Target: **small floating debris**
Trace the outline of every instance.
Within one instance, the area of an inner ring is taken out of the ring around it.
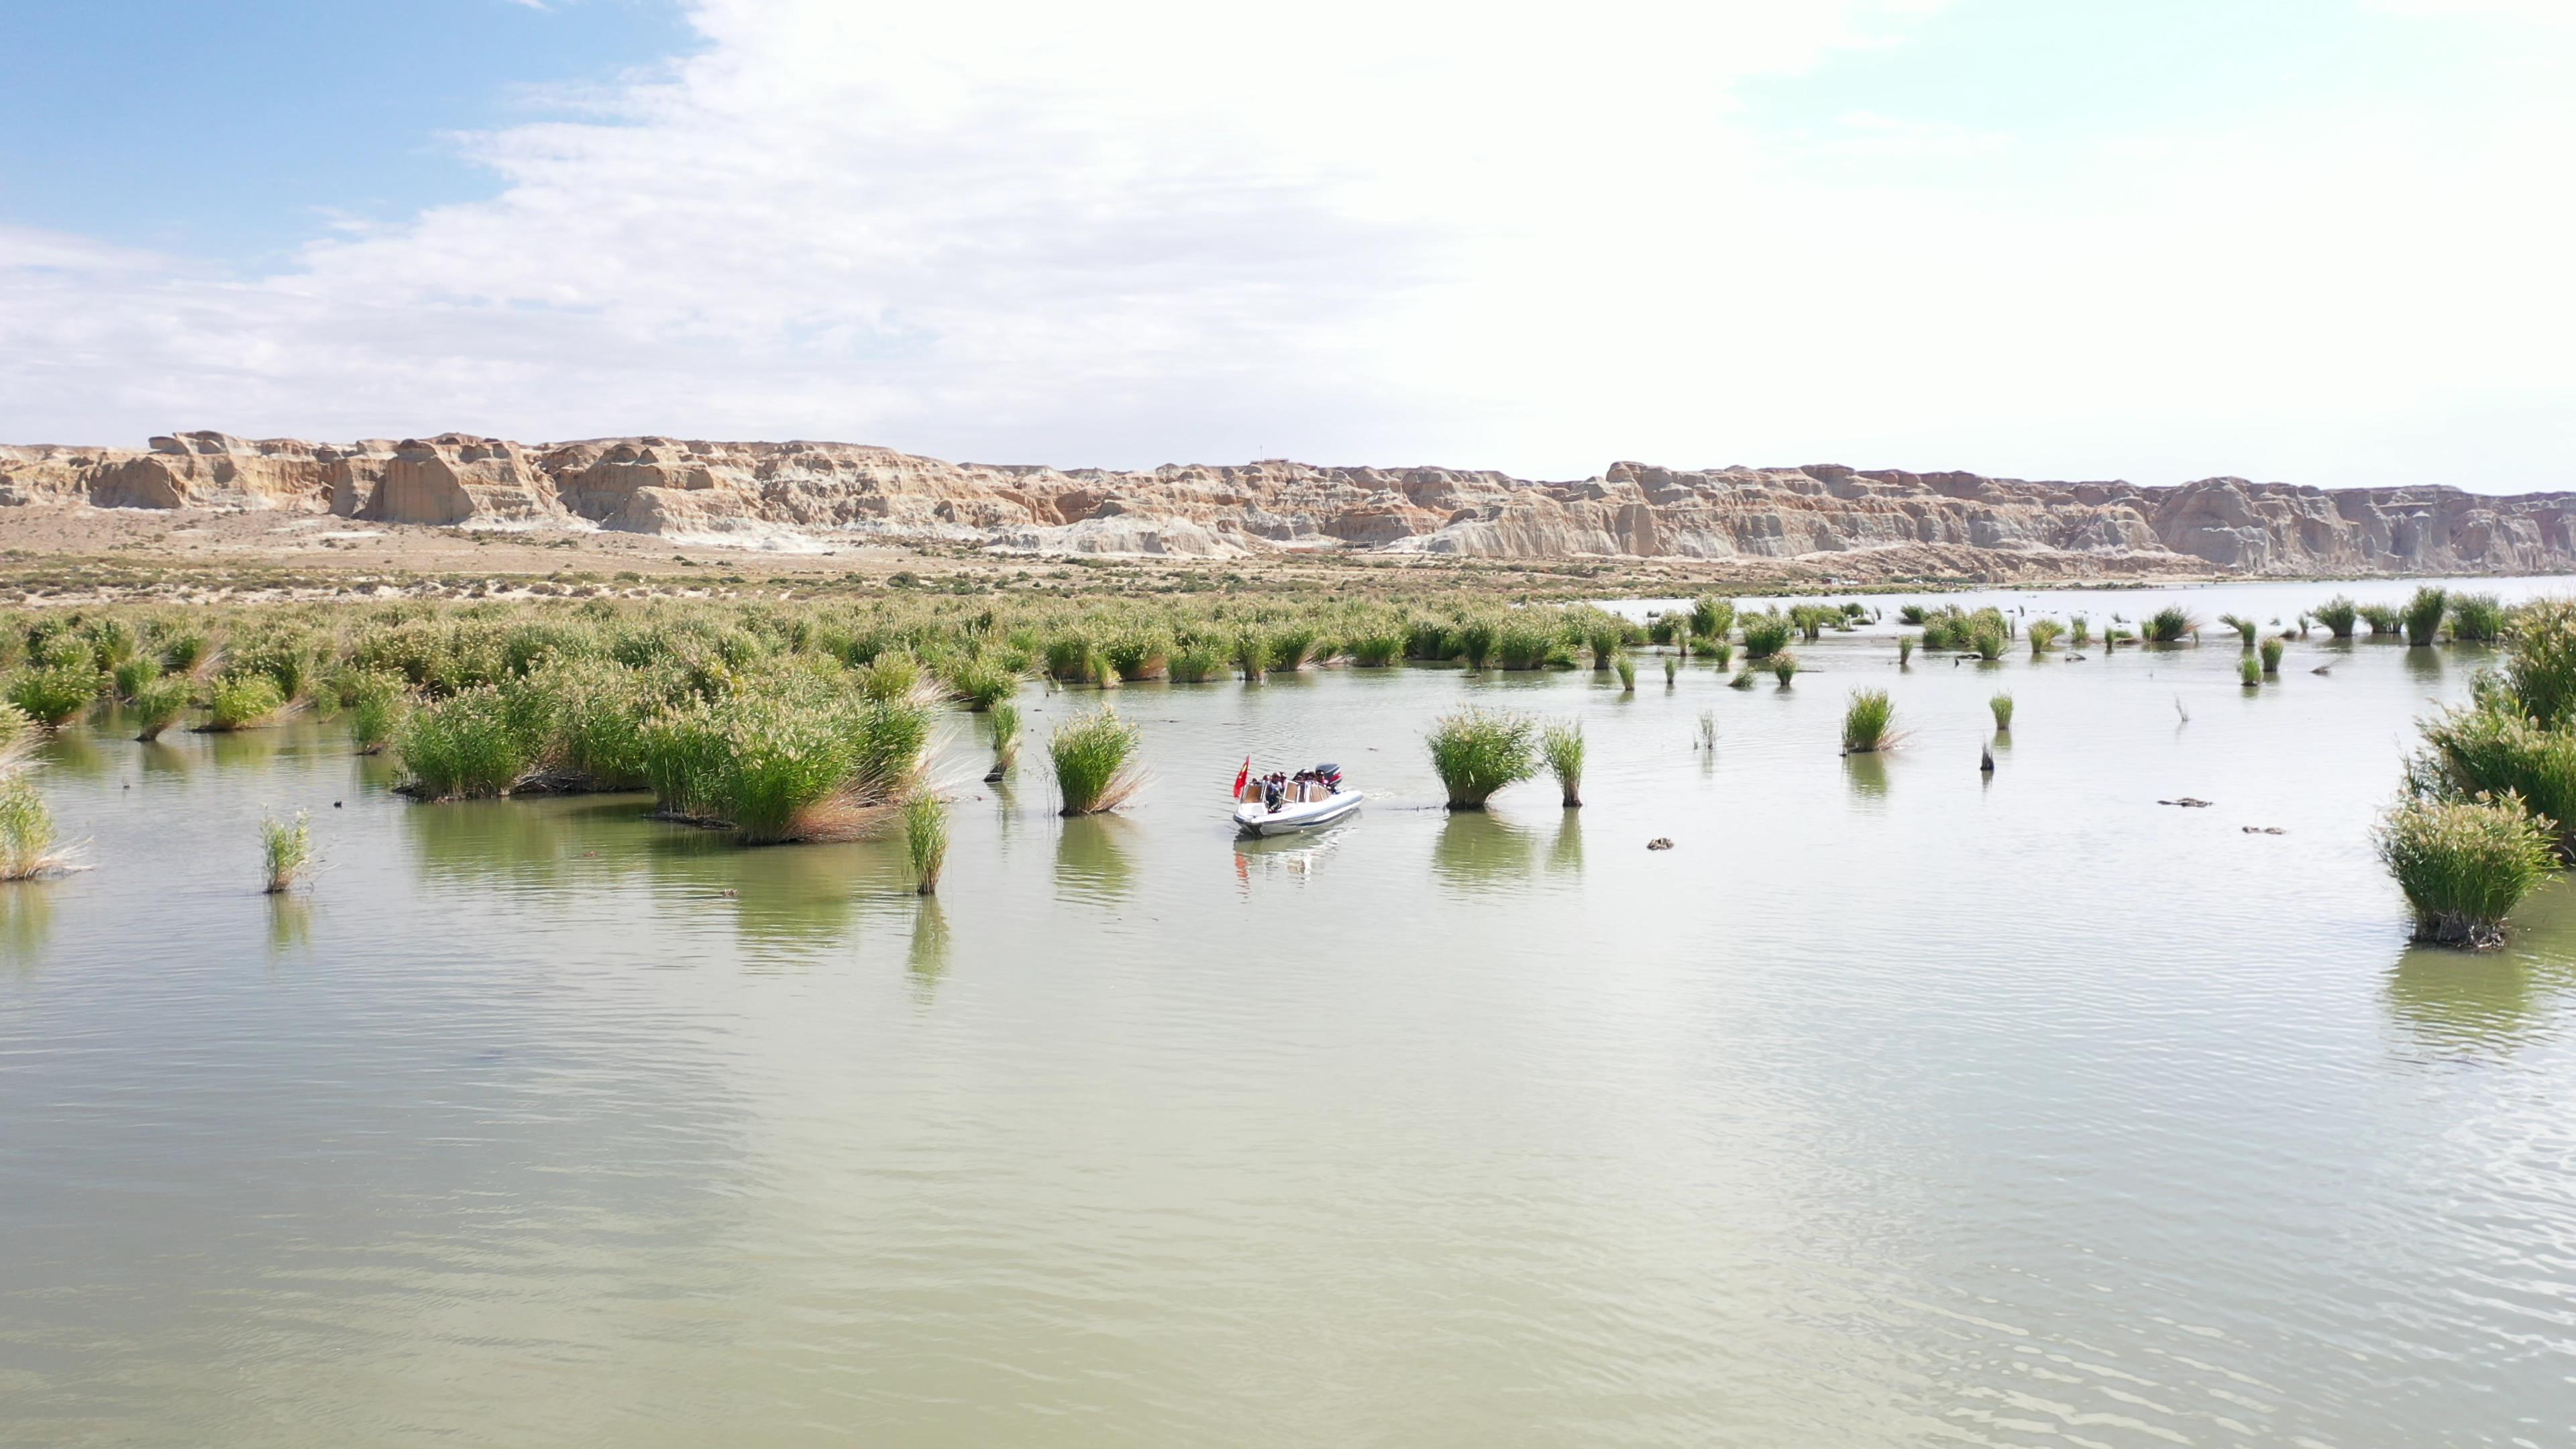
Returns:
[[[1662,851],[1674,848],[1674,843],[1669,837],[1658,837],[1648,842],[1646,848],[1651,851]]]
[[[2310,671],[2313,675],[2323,676],[2328,674],[2333,666],[2330,664],[2315,668]]]
[[[2282,827],[2259,827],[2250,825],[2241,827],[2243,833],[2250,834],[2258,834],[2278,836],[2286,833]]]
[[[2215,802],[2194,797],[2185,796],[2174,799],[2157,801],[2160,805],[2175,806],[2186,808],[2210,808]]]
[[[1981,744],[1981,758],[1980,769],[1981,773],[1991,774],[1996,770],[1995,762],[1989,747]]]

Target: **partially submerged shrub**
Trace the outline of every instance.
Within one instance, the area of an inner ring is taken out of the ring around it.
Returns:
[[[1541,752],[1550,771],[1560,787],[1563,806],[1569,808],[1581,807],[1580,789],[1585,757],[1585,739],[1579,720],[1547,725],[1541,733]]]
[[[2015,706],[2013,697],[2008,693],[1998,693],[1990,698],[1989,705],[1997,733],[2008,734],[2011,729]]]
[[[1221,679],[1227,676],[1229,653],[1223,645],[1211,639],[1191,639],[1176,645],[1169,656],[1166,675],[1174,683],[1203,683]]]
[[[143,684],[132,701],[132,710],[138,725],[137,741],[144,742],[156,741],[186,710],[193,701],[193,689],[185,677],[161,675]]]
[[[2371,636],[2390,635],[2402,632],[2404,625],[2404,614],[2397,606],[2384,604],[2360,605],[2359,613],[2369,626]]]
[[[1897,642],[1900,667],[1910,667],[1910,658],[1916,646],[1917,636],[1911,635],[1900,635]]]
[[[2258,630],[2258,626],[2255,620],[2230,613],[2220,615],[2219,622],[2232,628],[2239,634],[2243,648],[2250,650],[2254,647]]]
[[[2486,800],[2448,801],[2409,798],[2384,817],[2374,840],[2381,859],[2396,878],[2413,912],[2416,940],[2474,950],[2502,944],[2505,917],[2546,876],[2553,862],[2548,830],[2528,812],[2519,798],[2510,795]]]
[[[1380,629],[1361,634],[1350,641],[1349,652],[1352,665],[1365,668],[1382,668],[1391,666],[1404,655],[1407,642],[1405,633],[1391,629]],[[1175,657],[1175,678],[1179,677]]]
[[[1519,714],[1471,706],[1440,717],[1425,738],[1433,766],[1447,791],[1450,810],[1481,809],[1496,790],[1531,777],[1537,770],[1535,747],[1538,728],[1534,720]]]
[[[1118,717],[1113,708],[1105,705],[1099,710],[1076,718],[1057,729],[1048,744],[1062,802],[1061,813],[1069,817],[1111,811],[1128,799],[1142,783],[1134,758],[1141,745],[1141,730]]]
[[[2447,711],[2423,725],[2424,750],[2407,763],[2408,789],[2420,797],[2453,801],[2513,797],[2545,822],[2561,850],[2576,858],[2576,731],[2546,726],[2499,701]]]
[[[2159,610],[2142,622],[2139,632],[2141,638],[2150,643],[2170,645],[2178,643],[2196,631],[2198,624],[2185,609],[2178,605],[2169,605]]]
[[[2054,619],[2042,618],[2030,621],[2025,630],[2031,644],[2031,652],[2034,659],[2042,657],[2055,647],[2055,643],[2064,631],[2064,626]]]
[[[905,805],[904,814],[906,847],[917,894],[934,895],[943,870],[948,843],[946,802],[935,794],[923,790]]]
[[[2311,611],[2315,621],[2327,627],[2332,637],[2339,639],[2351,638],[2361,611],[2348,596],[2338,595]]]
[[[2576,724],[2576,599],[2537,600],[2517,610],[2507,633],[2509,651],[2492,677],[2496,688],[2522,712],[2542,725],[2560,727]]]
[[[1789,688],[1795,675],[1803,666],[1794,654],[1786,650],[1782,650],[1769,657],[1768,668],[1775,678],[1779,687],[1783,689]]]
[[[10,679],[6,691],[7,702],[43,727],[55,730],[90,708],[98,697],[102,677],[92,663],[40,667],[23,672]]]
[[[2241,684],[2247,688],[2257,688],[2263,683],[2264,673],[2260,660],[2252,655],[2240,656],[2238,669]]]
[[[2284,642],[2277,638],[2263,640],[2259,647],[2262,675],[2277,675],[2285,650]]]
[[[1614,668],[1624,693],[1633,693],[1636,687],[1636,667],[1633,658],[1623,650],[1614,655]]]
[[[158,661],[150,655],[136,655],[117,664],[112,671],[113,693],[118,700],[131,703],[139,697],[144,688],[160,677],[161,671]]]
[[[1021,717],[1015,703],[1005,702],[995,705],[987,714],[992,731],[994,752],[993,763],[986,777],[988,781],[999,781],[1015,766],[1021,735]]]
[[[1696,638],[1723,640],[1736,623],[1737,611],[1734,602],[1711,595],[1700,595],[1693,600],[1689,617],[1689,633]]]
[[[962,654],[949,664],[942,675],[950,697],[973,712],[988,712],[995,704],[1015,696],[1019,683],[1016,673],[1004,668],[991,656],[981,652]]]
[[[1891,695],[1884,689],[1861,689],[1853,691],[1847,702],[1842,729],[1842,747],[1845,754],[1877,752],[1894,744],[1893,722],[1894,713]]]
[[[0,774],[0,882],[30,879],[63,868],[67,861],[65,854],[57,849],[58,837],[53,817],[41,794],[23,772],[13,770]]]
[[[2493,594],[2460,594],[2452,596],[2449,602],[2449,617],[2451,636],[2455,641],[2493,644],[2502,639],[2506,625],[2506,611],[2499,597]]]
[[[2435,642],[2449,607],[2449,596],[2444,589],[2423,585],[2417,589],[2402,611],[2404,630],[2409,645],[2416,647],[2428,646]]]
[[[1792,622],[1785,616],[1774,612],[1757,615],[1747,615],[1741,621],[1747,659],[1755,661],[1764,660],[1785,649],[1791,641],[1794,630]]]
[[[312,859],[309,812],[299,810],[289,821],[264,816],[261,823],[267,894],[281,894],[293,889],[308,873]]]
[[[496,686],[482,685],[427,705],[411,713],[399,733],[399,752],[408,776],[406,790],[429,799],[489,797],[503,795],[516,786],[535,762],[535,749],[520,731]]]
[[[215,732],[226,732],[257,727],[272,722],[286,707],[287,699],[271,675],[265,672],[228,673],[217,679],[210,692],[208,721],[202,728]]]

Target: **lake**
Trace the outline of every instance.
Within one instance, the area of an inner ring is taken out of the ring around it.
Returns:
[[[418,806],[326,722],[144,745],[79,729],[46,746],[39,780],[91,868],[0,895],[0,1443],[246,1445],[2552,1445],[2576,1428],[2576,891],[2545,887],[2487,957],[2418,949],[2367,838],[2423,713],[2464,696],[2485,650],[2293,640],[2278,682],[2246,691],[2220,611],[2290,618],[2336,585],[1972,596],[2034,613],[2138,616],[2175,597],[2208,620],[2201,647],[1898,667],[1888,625],[1797,647],[1811,673],[1737,692],[1706,664],[1643,658],[1634,695],[1595,674],[1348,670],[1113,694],[1143,730],[1152,783],[1116,817],[1056,818],[1043,738],[1093,693],[1025,691],[1032,741],[1014,782],[983,786],[980,721],[948,715],[938,757],[958,796],[941,896],[911,895],[898,842],[743,849],[615,795]],[[1432,717],[1469,702],[1582,720],[1592,759],[1579,812],[1543,780],[1506,789],[1488,814],[1448,815],[1419,741]],[[1314,841],[1234,842],[1225,791],[1244,755],[1279,769],[1334,759],[1371,799],[1356,822]],[[302,897],[258,894],[261,812],[311,809],[324,872]],[[1907,739],[1883,758],[1838,756],[1841,705],[1860,686],[1889,688]],[[1999,689],[2018,703],[1991,777],[1977,769]],[[2480,583],[2519,598],[2566,580]]]

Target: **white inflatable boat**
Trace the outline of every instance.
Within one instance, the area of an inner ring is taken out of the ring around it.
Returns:
[[[1250,779],[1248,758],[1243,775],[1238,777],[1234,819],[1241,836],[1259,838],[1307,832],[1330,826],[1356,813],[1363,799],[1361,791],[1341,789],[1342,774],[1338,766],[1327,763],[1299,773],[1297,779],[1284,785],[1274,803],[1260,782]],[[1295,795],[1307,795],[1312,798],[1296,799]]]
[[[1363,800],[1363,791],[1344,790],[1315,800],[1282,804],[1274,811],[1258,800],[1240,802],[1233,815],[1239,831],[1244,836],[1259,838],[1323,829],[1357,812]]]

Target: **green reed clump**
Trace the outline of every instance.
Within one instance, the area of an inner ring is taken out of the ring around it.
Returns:
[[[1102,653],[1121,681],[1140,681],[1160,676],[1167,670],[1173,645],[1170,636],[1158,627],[1139,626],[1120,631],[1105,643]]]
[[[2369,626],[2371,636],[2391,635],[2403,632],[2405,613],[2397,606],[2384,604],[2361,605],[2359,612],[2362,618]]]
[[[1723,638],[1706,641],[1699,649],[1699,654],[1717,668],[1722,669],[1727,668],[1733,658],[1734,646]]]
[[[2248,689],[2257,688],[2263,683],[2264,673],[2259,659],[2251,655],[2241,656],[2237,665],[2241,684]]]
[[[998,703],[1015,696],[1019,683],[1017,673],[1003,667],[994,655],[981,651],[955,655],[941,672],[942,681],[950,698],[973,712],[987,712]]]
[[[1842,618],[1841,611],[1835,607],[1812,605],[1796,605],[1789,608],[1787,616],[1792,627],[1805,642],[1818,642],[1823,629],[1829,625],[1839,623]]]
[[[714,818],[732,826],[743,844],[765,844],[799,838],[807,814],[839,798],[857,768],[852,731],[839,711],[795,701],[738,698],[728,701],[716,731],[722,750],[712,777],[703,788],[701,805]]]
[[[905,842],[917,893],[924,896],[936,894],[949,844],[946,801],[934,793],[924,791],[914,795],[904,808]]]
[[[22,754],[31,747],[41,727],[32,718],[12,704],[0,702],[0,772],[16,764]]]
[[[1274,628],[1267,633],[1268,661],[1271,670],[1282,672],[1295,672],[1326,657],[1325,643],[1316,629],[1300,624]]]
[[[1106,683],[1115,675],[1103,652],[1091,638],[1081,633],[1070,633],[1050,639],[1044,649],[1045,668],[1050,677],[1062,683]]]
[[[1724,639],[1736,624],[1737,610],[1733,601],[1704,594],[1693,599],[1688,620],[1690,634],[1695,638]]]
[[[1362,633],[1351,639],[1349,646],[1350,660],[1355,667],[1372,668],[1390,667],[1405,655],[1407,643],[1406,633],[1389,628],[1381,628]]]
[[[1481,809],[1495,791],[1533,776],[1537,769],[1536,744],[1539,731],[1536,722],[1521,714],[1471,706],[1439,717],[1425,738],[1433,767],[1446,789],[1450,810]]]
[[[1540,753],[1560,788],[1563,807],[1576,808],[1581,806],[1580,790],[1585,757],[1585,741],[1582,726],[1578,720],[1546,725],[1541,732]]]
[[[1623,650],[1614,654],[1613,667],[1624,693],[1634,693],[1636,686],[1636,667],[1633,657]]]
[[[1021,715],[1015,703],[1004,702],[995,705],[987,714],[993,737],[994,758],[985,778],[989,781],[1000,781],[1015,766],[1021,737]]]
[[[861,696],[870,701],[885,703],[910,699],[922,688],[923,672],[919,662],[907,652],[887,651],[878,655],[867,664],[850,672]]]
[[[2329,629],[2331,636],[2338,639],[2347,639],[2352,637],[2356,623],[2360,616],[2360,610],[2348,596],[2338,595],[2312,610],[2312,618]]]
[[[2177,644],[2197,631],[2198,624],[2185,609],[2177,605],[2170,605],[2160,609],[2142,622],[2139,631],[2140,637],[2148,643],[2168,645]]]
[[[58,831],[49,808],[32,781],[23,772],[14,769],[0,774],[0,881],[24,881],[61,869],[68,863],[66,854],[58,849]]]
[[[2277,638],[2263,640],[2259,647],[2261,673],[2266,676],[2277,675],[2285,650],[2284,642]]]
[[[1784,649],[1772,655],[1768,661],[1768,668],[1775,678],[1780,689],[1789,688],[1795,675],[1803,666],[1794,654]]]
[[[130,703],[138,698],[143,689],[162,675],[159,663],[154,656],[137,654],[122,661],[113,667],[111,674],[113,694],[118,700]]]
[[[2239,634],[2243,648],[2250,650],[2254,647],[2259,626],[2254,620],[2227,613],[2219,616],[2219,622],[2231,628]]]
[[[2549,829],[2531,815],[2519,798],[2510,795],[2486,800],[2448,801],[2409,798],[2383,818],[2374,838],[2378,854],[2397,881],[2413,912],[2417,941],[2470,949],[2487,949],[2502,944],[2505,918],[2546,876],[2554,863]]]
[[[1517,611],[1497,630],[1494,644],[1494,658],[1502,669],[1510,671],[1536,670],[1557,662],[1572,663],[1571,651],[1561,635],[1547,623],[1522,611]]]
[[[1787,648],[1795,632],[1795,626],[1789,618],[1775,611],[1743,617],[1741,623],[1746,655],[1751,662],[1765,660]]]
[[[1897,642],[1900,667],[1909,667],[1911,655],[1916,647],[1917,635],[1899,635]]]
[[[352,669],[343,676],[339,695],[348,714],[352,742],[360,754],[376,754],[392,743],[412,703],[401,676],[385,672]]]
[[[1230,653],[1224,644],[1212,638],[1195,637],[1176,644],[1170,653],[1166,669],[1167,678],[1173,682],[1189,684],[1210,682],[1228,677]]]
[[[255,673],[266,674],[276,686],[282,704],[302,699],[314,680],[319,662],[315,642],[302,634],[276,631],[247,641],[229,649],[225,663],[226,673],[237,675]]]
[[[1859,689],[1853,691],[1847,702],[1842,728],[1842,748],[1844,753],[1872,753],[1890,747],[1895,743],[1893,702],[1888,691],[1881,689]]]
[[[1264,679],[1270,665],[1271,655],[1270,641],[1258,629],[1246,628],[1235,633],[1232,642],[1232,663],[1246,682],[1258,682]]]
[[[2055,647],[2055,643],[2064,631],[2064,626],[2054,619],[2042,618],[2030,621],[2025,630],[2031,644],[2031,652],[2034,659],[2042,658]]]
[[[137,740],[143,742],[156,741],[193,703],[194,688],[183,676],[159,675],[143,683],[132,698],[131,708],[138,726]]]
[[[1482,672],[1492,657],[1499,629],[1498,624],[1490,617],[1478,616],[1463,620],[1448,634],[1457,656],[1463,659],[1469,669]]]
[[[2520,801],[2548,825],[2562,854],[2576,860],[2576,730],[2544,725],[2498,699],[2442,712],[2422,727],[2424,750],[2407,762],[2408,791],[2418,797],[2457,801],[2510,796]]]
[[[2008,693],[1999,692],[1990,698],[1989,705],[1997,734],[2010,734],[2015,707],[2014,698]]]
[[[228,732],[258,727],[272,722],[286,708],[288,701],[271,674],[261,671],[228,672],[215,681],[210,691],[208,722],[200,728],[212,732]]]
[[[261,823],[266,894],[280,894],[290,891],[308,875],[313,859],[309,812],[300,810],[289,820],[284,821],[264,815]]]
[[[408,792],[429,799],[496,797],[513,789],[535,763],[535,749],[521,733],[496,685],[481,685],[414,710],[401,726],[397,747],[408,777],[404,787]]]
[[[1729,688],[1748,690],[1754,688],[1758,680],[1759,669],[1750,660],[1729,679]]]
[[[2492,644],[2500,641],[2505,634],[2507,621],[2506,610],[2499,597],[2493,594],[2459,594],[2451,596],[2448,613],[2451,636],[2455,641]]]
[[[717,781],[724,765],[727,742],[720,719],[705,701],[693,701],[687,704],[668,706],[647,717],[637,734],[647,784],[656,796],[656,814],[686,820],[709,819],[715,807]]]
[[[2090,645],[2092,637],[2089,617],[2081,613],[2070,616],[2070,647],[2081,648]]]
[[[93,663],[87,662],[84,648],[84,663],[43,666],[23,671],[10,679],[5,691],[7,702],[46,729],[57,729],[90,708],[98,698],[103,678]]]
[[[1667,654],[1662,658],[1663,670],[1668,689],[1675,687],[1677,682],[1679,660],[1677,655]]]
[[[1999,619],[1979,619],[1970,628],[1965,647],[1986,662],[1997,662],[2004,656],[2010,641],[2009,628]]]
[[[2414,647],[2429,646],[2436,641],[2442,623],[2448,612],[2450,599],[2446,590],[2430,586],[2422,586],[2412,595],[2402,611],[2403,626],[2408,644]]]
[[[1062,803],[1061,814],[1072,816],[1100,813],[1117,808],[1143,783],[1134,758],[1142,743],[1141,730],[1118,717],[1112,707],[1104,706],[1095,712],[1078,717],[1057,729],[1048,745]]]
[[[2515,709],[2543,725],[2555,728],[2576,724],[2576,600],[2559,598],[2532,601],[2514,612],[2507,631],[2507,652],[2500,666],[2481,682],[2486,691],[2509,701]]]

